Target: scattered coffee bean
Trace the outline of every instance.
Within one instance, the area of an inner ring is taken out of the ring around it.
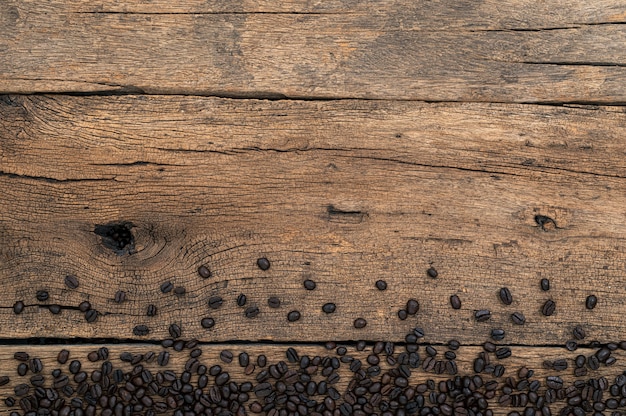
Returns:
[[[316,283],[312,280],[308,279],[303,282],[303,285],[306,290],[314,290],[316,287]]]
[[[23,311],[25,306],[23,301],[16,301],[13,306],[13,310],[14,314],[21,314]]]
[[[272,297],[268,298],[268,306],[271,308],[279,308],[281,304],[279,298],[275,297]]]
[[[437,270],[435,268],[431,267],[427,270],[427,275],[432,278],[437,278],[438,274]]]
[[[511,305],[512,303],[512,297],[511,293],[509,289],[505,287],[504,287],[499,290],[499,297],[503,304],[507,305]]]
[[[90,302],[86,301],[84,301],[80,303],[78,307],[79,311],[80,311],[84,313],[91,309],[91,305]]]
[[[451,296],[450,297],[450,303],[453,309],[457,309],[457,310],[461,308],[461,301],[458,295],[453,295]]]
[[[586,334],[582,326],[578,325],[574,328],[573,333],[573,335],[575,339],[580,340],[584,339],[586,335]]]
[[[354,324],[353,324],[355,328],[359,329],[363,328],[367,325],[367,321],[365,319],[361,318],[358,318],[354,320]]]
[[[85,312],[85,318],[88,323],[92,323],[96,321],[98,318],[98,312],[94,309],[90,309]]]
[[[58,353],[57,358],[57,362],[60,364],[64,364],[68,361],[70,353],[68,350],[63,349]]]
[[[79,286],[79,282],[77,278],[75,276],[71,275],[67,275],[64,281],[66,286],[71,289],[77,289]]]
[[[180,326],[174,323],[172,323],[169,327],[168,331],[171,337],[175,339],[181,337],[181,330]]]
[[[585,302],[586,308],[590,310],[595,308],[597,303],[597,297],[594,295],[589,295],[586,299],[586,304]]]
[[[169,281],[162,283],[160,287],[161,292],[164,294],[171,292],[173,289],[173,284]]]
[[[186,291],[185,287],[181,286],[178,286],[174,288],[174,292],[177,296],[181,296],[185,294],[186,292]]]
[[[206,329],[210,329],[211,328],[215,325],[215,321],[214,319],[209,317],[206,317],[201,320],[201,326]]]
[[[199,275],[203,278],[206,279],[212,276],[212,274],[209,268],[205,265],[201,265],[197,270]]]
[[[491,314],[489,310],[483,309],[485,310],[479,310],[475,312],[475,318],[477,322],[483,322],[488,320],[491,318]]]
[[[244,295],[243,293],[238,296],[236,301],[237,305],[237,306],[241,307],[245,306],[247,302],[247,298],[245,294]]]
[[[149,331],[150,332],[148,327],[145,325],[136,325],[133,330],[133,334],[136,336],[143,336],[148,335]]]
[[[0,386],[3,386],[9,383],[10,382],[10,378],[7,376],[0,376]],[[7,404],[8,407],[12,407],[14,405],[11,405]]]
[[[59,314],[61,311],[61,306],[59,305],[55,304],[53,305],[49,305],[48,307],[49,311],[53,314]]]
[[[324,312],[328,314],[334,313],[336,309],[336,305],[333,303],[327,303],[322,306],[323,313]]]
[[[288,313],[287,318],[289,322],[293,322],[298,321],[301,317],[301,315],[299,311],[295,310]]]
[[[399,311],[398,309],[397,315],[400,320],[406,320],[408,316],[408,313],[406,309],[400,309]]]
[[[544,316],[550,316],[555,312],[555,308],[556,306],[554,301],[552,300],[547,300],[544,304],[541,311]]]
[[[565,347],[568,351],[573,351],[577,350],[578,346],[578,345],[574,340],[570,340],[566,342]]]
[[[125,301],[126,299],[126,294],[125,292],[120,290],[115,293],[114,300],[117,303],[121,303]]]
[[[513,312],[515,313],[511,314],[511,319],[514,324],[520,325],[524,325],[526,321],[525,316],[520,312]]]
[[[38,290],[40,291],[37,291],[36,296],[37,300],[43,302],[48,300],[49,299],[49,295],[47,291],[42,290]]]
[[[259,258],[257,261],[257,265],[261,270],[265,271],[269,269],[270,267],[270,263],[268,259],[264,257],[263,258]]]
[[[383,291],[387,289],[387,283],[383,280],[379,280],[375,282],[375,285],[378,290]]]
[[[228,364],[232,362],[233,358],[233,353],[230,351],[226,350],[222,350],[220,353],[220,358],[223,362]]]
[[[217,309],[221,307],[223,303],[223,299],[219,296],[213,296],[209,298],[208,302],[208,306],[212,309]]]
[[[491,332],[491,338],[496,341],[500,341],[504,339],[505,337],[505,331],[502,329],[492,329]]]
[[[147,316],[151,317],[156,316],[157,312],[157,309],[155,305],[151,304],[149,306],[148,304],[147,310],[146,312]]]
[[[260,309],[258,307],[254,306],[249,306],[251,307],[246,308],[244,312],[244,315],[248,318],[252,318],[256,317],[260,313]]]
[[[409,315],[415,315],[419,310],[419,304],[417,300],[413,299],[409,299],[407,302],[406,306],[406,310]]]
[[[542,278],[540,282],[540,286],[543,291],[549,291],[550,289],[550,283],[549,279],[545,278]]]
[[[28,361],[30,357],[28,353],[24,352],[15,352],[14,355],[14,359],[22,362],[26,362]]]

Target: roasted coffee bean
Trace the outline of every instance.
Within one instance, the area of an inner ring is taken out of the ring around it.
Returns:
[[[498,348],[496,351],[496,356],[498,359],[502,359],[507,358],[511,356],[511,349],[507,347],[501,347],[503,348]]]
[[[353,324],[355,329],[356,328],[359,329],[363,328],[367,325],[367,321],[365,319],[361,318],[356,318],[358,319],[355,319]]]
[[[18,365],[17,370],[18,375],[23,376],[24,376],[27,374],[28,370],[28,365],[24,363],[22,363]]]
[[[514,324],[521,325],[525,324],[526,320],[524,315],[520,312],[513,312],[515,313],[511,314],[511,319]]]
[[[544,304],[541,311],[544,316],[550,316],[554,313],[556,305],[554,301],[552,300],[547,300]]]
[[[611,351],[607,348],[602,348],[595,353],[595,355],[598,359],[601,362],[605,362],[609,357],[611,353]]]
[[[562,371],[567,369],[568,368],[568,364],[566,359],[558,359],[554,361],[553,364],[552,368],[557,371]]]
[[[540,282],[540,286],[543,291],[546,291],[550,290],[550,283],[549,279],[545,278],[542,278]]]
[[[156,315],[157,313],[157,309],[155,305],[151,304],[147,307],[146,315],[152,317]]]
[[[397,315],[400,320],[406,320],[408,317],[408,313],[406,309],[400,309],[399,311],[398,309]]]
[[[437,270],[433,267],[430,267],[427,271],[427,275],[432,278],[437,278],[438,274]]]
[[[271,308],[279,308],[281,303],[278,297],[271,297],[269,298],[268,299],[268,306]]]
[[[416,338],[423,338],[425,335],[424,329],[417,327],[413,329],[413,333],[418,337]]]
[[[247,367],[249,364],[249,356],[247,353],[243,352],[241,353],[240,353],[238,357],[239,365],[242,367]]]
[[[158,354],[157,359],[157,363],[161,366],[166,366],[169,362],[170,355],[169,352],[165,351],[162,351]]]
[[[244,312],[244,315],[248,318],[253,318],[257,316],[260,312],[259,308],[255,306],[251,306],[247,308],[246,308]]]
[[[70,373],[75,374],[79,372],[81,368],[81,362],[77,360],[74,360],[70,362],[69,369]]]
[[[294,348],[290,347],[291,348],[288,348],[286,352],[286,356],[289,362],[291,363],[295,363],[299,361],[299,357],[297,352]]]
[[[261,270],[265,271],[269,269],[270,267],[270,263],[268,259],[264,257],[257,259],[257,265]]]
[[[201,326],[206,329],[210,329],[211,328],[215,325],[215,321],[214,319],[209,317],[206,317],[201,320]]]
[[[496,345],[490,342],[485,342],[483,345],[483,349],[487,352],[495,352],[497,348]]]
[[[164,294],[171,292],[173,290],[173,286],[172,282],[168,281],[163,283],[162,283],[160,287],[161,292]]]
[[[71,289],[77,289],[79,286],[79,282],[77,278],[75,276],[71,275],[67,275],[64,281],[66,286]]]
[[[84,313],[91,309],[91,305],[90,302],[86,301],[84,301],[80,303],[78,307],[79,311],[80,311]]]
[[[451,348],[449,349],[455,351],[458,350],[460,347],[460,342],[456,340],[453,339],[453,340],[448,341],[448,348]]]
[[[236,304],[237,302],[237,306],[242,307],[247,303],[247,298],[245,294],[241,294],[237,297]]]
[[[19,397],[26,396],[28,393],[30,389],[30,386],[27,384],[18,384],[14,389],[15,395]]]
[[[548,376],[546,379],[546,383],[549,388],[557,390],[561,389],[563,386],[563,381],[561,377],[555,376]]]
[[[23,311],[25,306],[23,301],[16,301],[13,306],[13,310],[14,314],[21,314]]]
[[[375,285],[378,290],[383,291],[387,289],[387,283],[383,280],[379,280],[375,282]]]
[[[573,336],[578,340],[581,340],[585,338],[586,334],[582,326],[578,325],[574,328],[573,332]]]
[[[26,362],[28,361],[30,357],[28,353],[24,352],[15,352],[14,355],[14,359],[22,362]]]
[[[451,297],[450,295],[450,303],[453,309],[457,309],[457,310],[461,308],[461,302],[460,298],[456,295],[452,295]]]
[[[505,331],[502,329],[492,329],[491,332],[491,338],[496,341],[500,341],[504,339],[505,337]]]
[[[205,279],[211,277],[212,275],[212,274],[209,268],[205,265],[201,265],[197,270],[199,275],[203,278]]]
[[[568,351],[575,351],[578,347],[577,343],[573,340],[570,340],[566,342],[565,347]]]
[[[491,314],[489,310],[483,309],[485,310],[479,310],[475,312],[475,317],[476,321],[481,322],[483,322],[488,320],[491,318]]]
[[[88,323],[92,323],[96,321],[98,318],[98,312],[94,309],[90,309],[85,312],[85,318]]]
[[[36,296],[37,300],[43,302],[48,300],[49,298],[49,294],[47,291],[43,290],[39,290],[38,292],[37,290]]]
[[[60,364],[64,364],[68,361],[70,353],[68,350],[63,349],[58,353],[57,358],[57,362]]]
[[[211,296],[208,301],[208,306],[212,309],[217,309],[221,307],[223,303],[223,299],[219,296]]]
[[[136,325],[133,330],[133,334],[136,336],[146,336],[150,332],[149,328],[145,325]]]
[[[169,326],[168,331],[171,337],[175,339],[181,337],[181,330],[180,326],[175,323],[174,323]]]
[[[298,321],[301,317],[301,315],[299,311],[295,310],[288,313],[287,318],[289,322],[293,322]]]
[[[228,364],[232,362],[233,358],[233,353],[230,351],[226,350],[222,350],[220,353],[220,358],[223,362]]]
[[[178,296],[183,296],[186,292],[186,291],[185,287],[181,286],[178,286],[174,288],[174,293]]]
[[[587,309],[591,309],[590,310],[595,308],[597,303],[597,297],[594,295],[590,295],[586,298],[586,302],[585,305]]]
[[[306,290],[314,290],[316,287],[316,283],[312,280],[308,279],[303,282],[303,285]]]
[[[94,362],[98,361],[99,357],[98,356],[98,352],[96,351],[91,351],[88,355],[87,357],[90,362]]]
[[[55,305],[49,305],[48,310],[53,314],[59,314],[61,311],[61,306],[59,305],[53,304]]]
[[[333,303],[327,303],[322,306],[323,313],[324,312],[328,314],[334,313],[336,309],[336,305]]]
[[[117,303],[121,303],[125,301],[126,299],[126,294],[125,292],[120,290],[115,293],[114,300]]]
[[[505,287],[504,287],[499,290],[499,296],[501,301],[506,305],[511,305],[512,303],[512,297],[511,293],[509,289]]]
[[[417,300],[415,299],[409,299],[407,302],[406,306],[406,310],[409,315],[415,315],[419,310],[419,304]]]

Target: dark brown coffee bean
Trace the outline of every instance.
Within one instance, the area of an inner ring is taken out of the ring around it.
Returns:
[[[461,302],[460,298],[456,295],[452,295],[450,298],[450,303],[453,308],[453,309],[457,309],[457,310],[461,308]]]
[[[551,300],[547,300],[544,304],[541,311],[544,316],[551,316],[554,312],[556,307],[555,302]]]
[[[353,324],[354,326],[354,328],[360,329],[364,328],[367,324],[367,322],[365,319],[361,318],[356,318],[358,319],[355,319]]]
[[[566,342],[565,347],[568,351],[573,351],[577,350],[578,346],[578,345],[574,340],[570,340]]]
[[[241,294],[237,297],[236,304],[237,302],[237,306],[242,307],[247,303],[247,298],[245,294]]]
[[[23,301],[16,301],[13,306],[13,310],[14,314],[21,314],[23,311],[25,306]]]
[[[162,351],[158,354],[157,359],[157,363],[161,366],[167,366],[167,365],[169,362],[170,355],[169,352],[165,351]]]
[[[435,268],[431,267],[427,270],[427,275],[432,278],[437,278],[438,274],[437,270]]]
[[[212,274],[209,268],[205,265],[201,265],[197,270],[199,275],[203,278],[205,279],[211,277],[212,275]]]
[[[387,289],[387,283],[383,280],[379,280],[375,282],[375,285],[377,289],[383,291]]]
[[[449,348],[454,351],[459,349],[460,347],[460,342],[458,341],[453,339],[453,340],[448,341],[448,348]]]
[[[171,292],[173,288],[173,284],[169,281],[162,283],[160,287],[161,292],[165,294]]]
[[[578,340],[581,340],[585,338],[586,334],[582,326],[578,325],[574,328],[573,332],[573,336]]]
[[[157,309],[155,305],[151,304],[147,307],[146,315],[150,317],[156,316],[157,312]]]
[[[174,293],[178,296],[182,296],[186,293],[186,289],[182,286],[178,286],[174,288]]]
[[[520,312],[513,312],[515,313],[511,314],[511,319],[513,323],[518,325],[522,325],[524,324],[526,320],[524,315]]]
[[[24,362],[28,361],[30,357],[28,353],[24,352],[15,352],[14,355],[14,359],[20,361]]]
[[[22,363],[18,365],[17,370],[18,375],[23,376],[24,376],[27,374],[28,370],[28,365],[24,363]]]
[[[239,364],[240,366],[245,368],[246,367],[249,365],[249,356],[247,353],[243,352],[239,354],[238,358]]]
[[[53,304],[55,305],[49,305],[48,307],[49,311],[53,314],[59,314],[61,311],[61,306],[59,305]]]
[[[545,278],[542,278],[540,282],[540,286],[543,291],[547,291],[550,290],[550,283],[549,279]]]
[[[489,310],[483,309],[485,310],[479,310],[475,312],[475,318],[477,322],[483,322],[488,320],[491,318],[491,314]]]
[[[211,328],[215,325],[215,321],[214,319],[209,317],[206,317],[201,320],[201,326],[206,329],[210,329]]]
[[[327,303],[322,306],[323,313],[324,312],[328,314],[334,313],[336,309],[336,305],[333,303]]]
[[[505,287],[504,287],[499,290],[499,296],[501,301],[506,305],[511,305],[512,303],[512,297],[511,293],[509,289]]]
[[[76,374],[80,371],[81,367],[82,366],[80,361],[76,360],[72,360],[69,366],[69,370],[71,372],[69,373]]]
[[[67,275],[64,281],[66,286],[71,289],[77,289],[79,286],[79,282],[77,278],[75,276],[71,275]]]
[[[293,322],[298,321],[301,317],[301,315],[299,311],[295,310],[288,313],[287,318],[289,322]]]
[[[7,376],[0,376],[0,386],[3,386],[9,383],[10,382],[10,378]],[[8,407],[12,407],[12,404],[11,406]]]
[[[168,329],[170,336],[175,339],[178,338],[180,338],[181,334],[181,330],[180,326],[174,323],[170,325]]]
[[[133,334],[136,336],[146,336],[150,332],[148,327],[145,325],[136,325],[133,330]]]
[[[316,287],[316,283],[312,280],[308,279],[303,282],[303,285],[306,290],[314,290]]]
[[[586,302],[585,304],[587,309],[594,309],[597,303],[597,297],[594,295],[590,295],[586,298]]]
[[[406,320],[408,317],[408,312],[404,309],[400,309],[397,313],[398,318],[401,320]]]
[[[43,290],[39,290],[38,292],[37,290],[36,296],[37,300],[43,302],[48,300],[49,299],[49,295],[47,291]]]
[[[98,353],[97,351],[91,351],[88,355],[87,357],[90,362],[94,362],[98,361],[99,358]]]
[[[268,299],[268,306],[272,308],[279,308],[281,303],[278,297],[271,297],[269,298]]]
[[[90,302],[86,301],[84,301],[80,303],[78,307],[79,311],[80,311],[84,313],[91,309],[91,305]]]
[[[419,304],[417,300],[415,299],[409,299],[407,302],[406,306],[406,310],[409,315],[415,315],[419,310]]]
[[[253,318],[259,315],[260,311],[258,307],[256,306],[251,306],[247,308],[246,308],[244,312],[244,315],[248,318]]]
[[[89,310],[85,312],[85,318],[88,323],[92,323],[95,322],[98,318],[98,312],[94,309],[89,309]]]
[[[511,349],[507,347],[501,347],[503,348],[498,348],[496,351],[496,356],[498,359],[502,359],[507,358],[511,356]]]
[[[227,364],[232,362],[233,358],[233,353],[230,351],[226,350],[222,350],[220,353],[220,359]]]
[[[19,397],[26,396],[28,393],[30,389],[30,386],[27,384],[18,384],[14,389],[15,395]]]
[[[496,341],[500,341],[504,339],[505,337],[505,331],[502,329],[492,329],[491,332],[491,338]]]
[[[223,299],[219,296],[211,296],[208,301],[208,306],[212,309],[217,309],[221,307],[223,303]]]
[[[117,303],[121,303],[125,301],[126,299],[126,293],[123,291],[120,290],[115,293],[114,300]]]
[[[257,259],[257,265],[261,270],[265,271],[269,269],[270,267],[270,263],[268,259],[264,257]]]
[[[57,360],[59,364],[64,364],[68,361],[70,353],[68,350],[63,349],[58,353]]]

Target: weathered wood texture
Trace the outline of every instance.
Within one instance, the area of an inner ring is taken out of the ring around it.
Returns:
[[[547,4],[530,0],[501,1],[417,2],[411,0],[366,2],[340,1],[255,2],[251,1],[188,2],[144,1],[106,2],[6,0],[0,3],[0,22],[4,29],[0,37],[0,93],[121,91],[254,97],[280,97],[397,99],[434,101],[626,103],[626,4],[625,0],[554,1]]]
[[[67,375],[70,362],[75,359],[82,362],[81,370],[90,374],[93,370],[101,368],[102,360],[94,363],[87,360],[88,353],[98,349],[101,345],[49,345],[47,346],[6,346],[0,349],[0,376],[7,375],[11,378],[10,383],[0,387],[0,397],[15,396],[13,389],[19,384],[26,383],[33,374],[29,372],[26,376],[20,377],[15,370],[19,362],[13,359],[14,352],[26,352],[33,358],[37,357],[41,359],[44,367],[42,373],[48,380],[47,388],[51,385],[51,370],[59,368]],[[534,375],[531,380],[538,380],[543,384],[539,391],[541,395],[545,392],[545,377],[549,375],[559,375],[563,380],[566,387],[575,381],[572,368],[575,356],[579,354],[590,355],[594,351],[583,348],[575,352],[569,352],[561,348],[546,348],[512,347],[513,353],[512,357],[494,362],[505,364],[508,370],[502,377],[497,378],[492,375],[481,375],[485,381],[498,380],[501,389],[507,376],[517,380],[517,370],[522,367],[534,370]],[[258,355],[263,354],[267,356],[268,365],[283,361],[287,362],[284,351],[292,345],[226,345],[204,346],[199,347],[204,351],[198,360],[208,367],[217,364],[230,374],[231,380],[238,383],[252,381],[262,369],[258,367],[252,375],[246,376],[236,357],[241,351],[249,354],[251,362],[255,362]],[[120,360],[120,353],[145,354],[151,350],[158,354],[162,349],[153,345],[132,345],[119,344],[108,346],[111,354],[109,360],[115,368],[119,368],[126,372],[132,369],[131,365]],[[159,371],[170,370],[180,376],[189,357],[187,350],[177,353],[170,349],[171,357],[168,366],[162,367],[155,362],[150,364],[144,362],[140,363],[155,374]],[[462,347],[457,353],[457,361],[460,375],[472,374],[473,360],[483,348],[479,347]],[[448,380],[452,376],[427,373],[420,367],[412,372],[409,383],[413,387],[430,379],[437,381]],[[598,370],[589,372],[587,378],[598,378],[605,376],[611,382],[624,370],[617,364],[613,366],[603,366]],[[320,346],[293,345],[301,355],[335,357],[335,353]],[[343,395],[353,374],[344,362],[338,371],[341,379],[333,386]],[[502,394],[499,390],[496,396],[489,404],[495,415],[505,415],[514,410],[523,411],[523,408],[498,405],[498,400]],[[546,370],[542,365],[545,360],[553,360],[562,358],[568,359],[569,369],[562,371]],[[347,354],[366,363],[367,355],[371,354],[372,346],[368,347],[360,353],[350,346]],[[60,365],[56,360],[58,352],[62,349],[68,349],[71,357],[66,364]],[[234,353],[233,363],[227,364],[220,360],[219,355],[224,349]],[[561,407],[566,406],[562,400],[552,405],[552,414],[556,414]],[[620,364],[626,357],[626,353],[618,350],[613,353]],[[381,366],[383,373],[390,368],[381,354]],[[9,414],[10,409],[2,405],[0,409],[0,414]],[[325,379],[321,374],[314,374],[313,379],[318,382]],[[251,392],[249,403],[258,399]],[[209,389],[213,384],[213,377],[210,377]],[[197,376],[193,375],[192,383],[196,382]],[[296,364],[288,364],[293,368],[298,368]],[[160,397],[154,396],[155,401],[159,401]],[[442,347],[438,347],[440,351],[446,349]],[[70,384],[75,387],[73,380]]]
[[[131,337],[134,325],[148,324],[153,340],[167,337],[169,323],[181,324],[186,339],[308,341],[370,339],[402,340],[412,326],[423,326],[431,343],[457,338],[466,345],[484,342],[491,327],[506,328],[508,342],[527,345],[564,344],[575,324],[583,324],[591,339],[605,341],[626,338],[623,320],[626,185],[625,176],[626,113],[620,107],[569,107],[487,104],[435,104],[377,101],[267,101],[155,96],[92,97],[6,96],[0,105],[0,192],[4,201],[0,213],[0,281],[5,292],[0,313],[4,337]],[[103,245],[94,227],[114,221],[134,223],[135,253],[119,255]],[[419,316],[401,322],[396,315],[410,297],[421,301]],[[95,324],[87,324],[76,306],[87,298],[102,315]],[[58,316],[39,306],[34,293],[42,288],[50,292],[50,303],[65,307]],[[262,312],[251,320],[234,301],[241,292]],[[159,285],[168,280],[187,288],[186,296],[160,293]],[[495,294],[502,285],[510,287],[514,300],[511,306],[502,305]],[[475,323],[472,313],[481,308],[491,308],[494,317],[487,323]],[[549,297],[557,301],[556,315],[543,318],[539,308]],[[206,299],[217,294],[226,300],[221,309],[209,310]],[[524,327],[511,324],[510,313],[521,310],[528,319]],[[62,284],[67,273],[76,275],[81,283],[76,291]],[[600,298],[596,310],[585,310],[585,297],[593,292]],[[29,305],[21,315],[14,315],[10,307],[17,298]],[[463,309],[452,310],[448,301],[451,294],[460,294]],[[263,255],[272,261],[269,271],[261,271],[254,262]],[[209,315],[218,322],[212,330],[201,329],[200,320]],[[328,316],[320,310],[325,302],[336,302],[338,312]],[[206,263],[214,276],[204,281],[195,270]],[[286,314],[295,308],[302,312],[302,320],[288,324]],[[112,301],[116,290],[126,290],[129,299],[120,305]],[[283,304],[278,310],[267,307],[268,296],[278,296]],[[545,215],[555,220],[542,230],[534,215]],[[551,278],[552,291],[540,292],[539,278]],[[368,320],[367,328],[355,330],[351,324],[357,316]],[[150,302],[158,307],[158,316],[150,318],[144,313]],[[382,293],[373,286],[376,280],[385,279],[390,287]],[[425,276],[430,264],[440,272],[437,280]],[[304,279],[317,281],[316,291],[304,290]]]

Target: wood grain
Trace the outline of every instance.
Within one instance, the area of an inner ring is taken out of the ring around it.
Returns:
[[[484,381],[497,380],[500,386],[497,395],[489,401],[489,408],[493,410],[495,415],[505,415],[514,410],[523,411],[523,409],[499,405],[498,398],[503,394],[500,390],[506,377],[512,377],[517,380],[517,370],[522,367],[534,370],[534,375],[530,380],[537,380],[543,383],[538,393],[542,394],[546,391],[545,380],[546,376],[558,375],[563,379],[565,387],[569,386],[577,379],[573,374],[573,362],[577,354],[591,355],[595,350],[582,348],[575,352],[568,352],[562,348],[512,347],[513,356],[503,360],[497,360],[493,357],[493,362],[506,365],[507,370],[501,378],[483,374]],[[4,346],[0,351],[0,375],[8,375],[12,381],[0,388],[0,397],[15,396],[13,389],[16,385],[29,382],[30,372],[21,378],[16,371],[19,362],[13,359],[14,352],[27,352],[31,358],[40,358],[44,366],[41,374],[50,379],[52,370],[58,368],[68,375],[68,366],[72,360],[79,360],[82,364],[81,370],[88,373],[101,367],[102,361],[93,363],[87,360],[88,353],[97,349],[103,345],[84,345]],[[285,354],[286,348],[295,347],[299,355],[336,357],[334,351],[329,351],[321,346],[256,344],[252,345],[230,344],[221,345],[201,345],[202,352],[199,361],[208,367],[217,364],[230,374],[231,380],[237,383],[250,381],[256,384],[255,377],[262,369],[257,367],[254,373],[246,377],[236,358],[241,351],[249,354],[251,362],[255,362],[258,355],[263,354],[267,356],[268,366],[281,361],[287,362],[290,368],[296,365],[288,363]],[[133,368],[129,363],[123,362],[119,359],[120,353],[145,354],[151,350],[157,354],[162,350],[161,346],[134,344],[116,344],[107,346],[110,352],[109,359],[114,369],[119,368],[127,372]],[[159,371],[172,370],[179,376],[184,370],[185,363],[189,358],[188,349],[178,353],[169,348],[171,356],[168,366],[160,367],[156,362],[141,364],[155,374]],[[463,347],[456,352],[459,375],[473,375],[473,359],[482,351],[482,347]],[[606,377],[610,383],[621,373],[620,364],[626,357],[626,353],[618,350],[611,354],[619,360],[615,366],[602,366],[596,371],[590,371],[584,379]],[[408,384],[413,387],[430,379],[435,381],[448,380],[451,376],[425,372],[421,367],[413,370]],[[333,386],[343,395],[347,390],[348,383],[353,377],[348,364],[342,364],[338,371],[339,381]],[[564,371],[546,370],[543,366],[544,360],[566,359],[570,367]],[[366,358],[372,351],[372,345],[368,345],[363,352],[356,351],[353,346],[348,346],[348,355],[362,361],[367,369]],[[69,361],[62,366],[56,361],[57,355],[62,348],[70,351]],[[235,358],[232,363],[226,364],[218,357],[223,349],[232,352]],[[565,406],[565,402],[559,401],[551,405],[552,414],[557,414],[560,409]],[[386,362],[383,353],[380,366],[383,372],[391,368]],[[9,414],[10,409],[3,404],[0,408],[0,414]],[[319,382],[325,378],[319,373],[312,377]],[[257,399],[251,392],[249,403]],[[437,347],[440,354],[447,349],[443,347]],[[209,389],[212,385],[214,379],[210,377]],[[197,376],[193,375],[192,384],[197,380]],[[396,355],[404,349],[398,347]],[[606,391],[605,399],[609,397]]]
[[[425,328],[427,342],[445,342],[455,337],[465,344],[483,343],[492,327],[505,328],[508,342],[525,345],[565,344],[575,324],[583,324],[591,340],[609,341],[626,338],[623,324],[625,211],[624,152],[626,113],[619,107],[567,107],[489,104],[435,104],[377,101],[268,101],[156,96],[89,97],[47,96],[5,96],[0,107],[0,190],[5,202],[0,213],[0,280],[7,294],[0,302],[0,321],[6,338],[47,337],[131,337],[134,325],[149,325],[149,340],[167,338],[169,323],[179,323],[186,339],[304,341],[401,339],[415,325]],[[135,249],[133,254],[116,255],[94,232],[96,226],[126,220],[134,225]],[[89,325],[75,306],[87,298],[101,314],[97,322]],[[411,297],[420,301],[419,315],[401,322],[396,315]],[[252,320],[234,302],[241,292],[262,311]],[[184,296],[162,295],[158,286],[169,280],[188,289]],[[540,308],[549,297],[558,303],[554,317],[542,317]],[[512,306],[500,304],[496,291],[507,285],[513,294]],[[491,322],[475,323],[474,311],[491,308]],[[68,273],[78,276],[81,287],[71,291],[62,282]],[[511,324],[510,313],[521,310],[528,319],[524,327]],[[215,294],[224,297],[222,309],[209,310],[206,300]],[[585,310],[585,296],[594,293],[600,298],[595,311]],[[212,330],[201,329],[200,320],[210,315],[218,322]],[[23,314],[14,315],[11,308],[17,298],[28,304]],[[463,301],[462,310],[452,310],[448,300],[457,293]],[[195,270],[206,263],[214,275],[205,281]],[[320,309],[325,302],[336,302],[338,311],[328,316]],[[129,299],[120,305],[112,300],[117,290],[126,290]],[[256,267],[256,259],[266,256],[272,267],[265,272]],[[300,310],[303,319],[289,323],[285,317],[290,310]],[[269,296],[278,296],[283,304],[278,310],[267,307]],[[47,302],[37,302],[34,292],[46,289],[51,295]],[[539,278],[551,279],[551,292],[540,292]],[[352,322],[360,316],[368,320],[367,327],[356,331]],[[535,220],[536,214],[554,219],[542,229]],[[155,304],[159,312],[155,318],[144,315],[148,304]],[[386,279],[389,286],[383,293],[374,287],[375,280]],[[52,315],[44,304],[63,305],[60,315]],[[316,280],[317,288],[310,292],[303,288],[304,279]],[[440,272],[437,279],[428,278],[425,270],[432,265]]]
[[[211,2],[185,1],[172,5],[163,1],[98,2],[9,0],[0,4],[0,21],[5,29],[0,36],[0,92],[26,93],[41,92],[132,92],[210,95],[237,97],[346,98],[492,102],[575,102],[617,104],[626,102],[625,1],[555,1],[548,6],[531,0],[439,2],[381,1],[356,4],[352,1],[310,2]]]

